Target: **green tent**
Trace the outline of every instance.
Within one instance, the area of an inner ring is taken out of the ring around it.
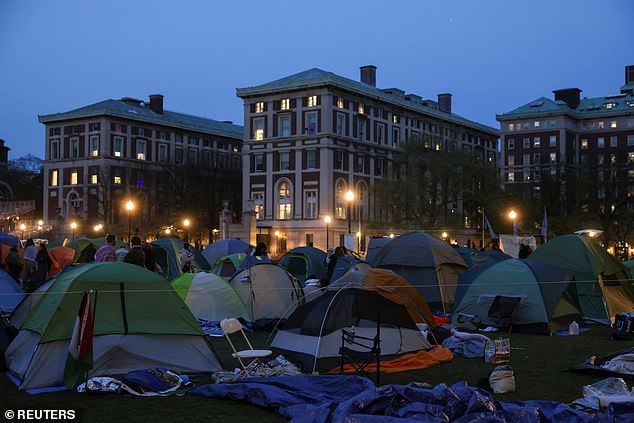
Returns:
[[[212,272],[228,280],[233,276],[240,267],[242,263],[246,257],[246,255],[242,253],[236,253],[229,255],[225,256],[218,259],[211,269],[211,273]]]
[[[162,275],[166,278],[171,281],[178,277],[182,273],[181,268],[180,257],[184,242],[176,238],[161,238],[150,243],[156,256],[156,260],[162,269]],[[210,267],[209,264],[199,251],[192,247],[192,251],[194,256],[195,267],[199,270],[209,271]]]
[[[285,253],[279,260],[279,264],[290,273],[297,278],[299,282],[303,284],[305,280],[312,276],[313,277],[319,279],[325,278],[327,273],[325,262],[327,253],[317,248],[306,246],[295,248]]]
[[[569,298],[565,291],[573,280],[572,274],[563,270],[535,260],[510,259],[490,264],[461,274],[452,311],[452,318],[455,322],[460,314],[477,315],[483,325],[499,327],[502,323],[488,316],[488,312],[493,300],[497,296],[521,298],[520,306],[511,323],[515,332],[542,333],[548,334],[567,328],[570,322],[581,319],[580,313],[574,299]]]
[[[116,262],[100,262],[80,266],[59,275],[38,302],[33,302],[30,312],[19,328],[19,333],[7,349],[5,356],[10,373],[19,380],[19,389],[26,389],[61,386],[68,349],[83,294],[93,290],[94,329],[93,348],[94,366],[88,376],[110,376],[123,375],[132,370],[162,366],[185,372],[212,372],[220,369],[217,359],[206,341],[198,322],[169,283],[159,275],[134,265]]]
[[[77,238],[70,242],[63,243],[66,246],[75,249],[75,255],[73,259],[73,263],[89,263],[94,261],[94,257],[97,250],[107,242],[104,236],[99,238]],[[115,241],[115,250],[123,246],[127,246],[128,245],[119,239]]]
[[[604,323],[608,323],[615,314],[633,310],[634,304],[634,290],[631,285],[630,275],[626,267],[603,249],[600,245],[590,238],[575,234],[570,234],[557,237],[549,241],[534,251],[528,258],[544,262],[568,271],[574,274],[575,282],[568,290],[571,297],[576,299],[584,319]]]
[[[252,320],[246,309],[242,300],[236,291],[222,278],[216,274],[205,272],[198,273],[187,273],[183,274],[171,282],[172,285],[196,318],[209,321],[219,321],[227,317],[241,317],[248,321]]]
[[[630,273],[630,280],[631,278],[634,282],[634,260],[629,260],[622,263],[629,269]]]

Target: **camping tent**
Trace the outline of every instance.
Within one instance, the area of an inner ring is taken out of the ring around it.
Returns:
[[[186,306],[166,280],[154,273],[134,265],[115,262],[100,262],[77,267],[62,273],[51,283],[44,296],[35,303],[26,319],[21,325],[17,336],[9,346],[5,355],[10,374],[18,380],[20,389],[26,389],[61,386],[71,337],[84,292],[95,291],[94,306],[94,330],[93,347],[94,366],[88,376],[110,376],[123,375],[132,370],[162,366],[185,372],[212,372],[220,369],[217,359],[207,343],[198,323]]]
[[[368,244],[365,257],[365,262],[371,263],[374,259],[376,255],[380,250],[386,244],[394,238],[387,237],[386,235],[382,237],[375,237],[371,238]]]
[[[623,266],[624,265],[629,269],[630,273],[630,280],[631,278],[634,282],[634,260],[631,260],[623,262]]]
[[[203,249],[202,254],[209,264],[212,265],[217,262],[220,258],[230,255],[240,253],[244,254],[249,247],[247,242],[237,239],[230,238],[228,239],[223,239],[210,244]]]
[[[334,269],[331,276],[330,281],[334,281],[340,278],[350,269],[356,266],[360,266],[362,268],[367,268],[371,267],[370,265],[356,257],[351,255],[346,255],[337,258]]]
[[[0,315],[7,315],[11,313],[20,302],[21,302],[25,295],[23,290],[9,274],[2,270],[0,270]]]
[[[248,321],[252,320],[251,319],[242,300],[236,291],[221,277],[212,273],[200,272],[195,274],[186,272],[171,282],[171,284],[196,318],[200,320],[215,321],[219,321],[227,317],[241,317]]]
[[[457,247],[456,250],[463,259],[469,268],[473,268],[485,265],[490,263],[497,262],[511,258],[512,257],[501,251],[495,250],[479,251],[475,249],[464,247]]]
[[[576,299],[584,319],[607,323],[614,314],[631,311],[634,300],[634,291],[627,268],[604,250],[600,245],[591,238],[575,234],[569,234],[554,238],[541,246],[528,257],[531,259],[544,262],[568,271],[574,274],[575,282],[570,290],[571,297]]]
[[[246,255],[242,253],[229,254],[230,255],[219,258],[211,268],[211,272],[212,272],[226,279],[230,279],[236,272],[240,267],[242,263],[246,257]]]
[[[73,259],[75,254],[75,250],[69,247],[65,246],[59,246],[48,249],[50,253],[51,253],[61,269],[73,263]]]
[[[423,232],[412,232],[393,239],[380,249],[370,264],[374,267],[390,269],[406,279],[420,291],[432,310],[438,309],[448,312],[453,302],[459,274],[469,269],[464,261],[456,251],[447,243],[435,237]]]
[[[326,277],[326,270],[325,265],[326,253],[319,249],[307,246],[295,248],[285,253],[279,260],[279,264],[295,277],[302,283],[311,276],[316,279],[320,279]]]
[[[375,269],[371,268],[366,264],[361,262],[350,268],[339,278],[328,285],[328,290],[336,290],[348,288],[356,288],[368,290],[373,290],[390,300],[405,307],[414,322],[425,322],[430,326],[434,326],[433,316],[429,307],[417,289],[409,282],[392,271],[385,269]]]
[[[0,244],[2,245],[13,246],[18,245],[18,244],[20,240],[18,236],[16,236],[5,233],[0,232]]]
[[[499,237],[499,246],[502,251],[512,257],[518,258],[520,249],[521,245],[528,245],[531,249],[531,251],[535,251],[537,247],[535,237],[531,236],[520,236],[500,234]]]
[[[328,291],[316,299],[297,308],[277,333],[270,346],[273,351],[282,355],[305,371],[328,371],[340,364],[339,350],[342,337],[341,329],[354,327],[355,334],[371,338],[375,336],[380,321],[381,360],[384,361],[399,357],[405,354],[414,353],[431,346],[418,329],[403,306],[390,301],[376,292],[351,288],[347,289]]]
[[[461,274],[452,313],[453,320],[460,314],[477,315],[484,326],[499,326],[497,322],[488,316],[488,311],[495,296],[519,297],[521,300],[517,315],[512,318],[513,331],[549,334],[568,327],[569,323],[580,318],[580,313],[574,299],[567,295],[566,290],[573,278],[570,273],[547,264],[533,260],[510,259],[484,266]]]
[[[253,321],[264,319],[275,319],[287,317],[298,305],[303,296],[303,292],[297,281],[287,272],[278,265],[271,263],[259,263],[236,274],[229,280],[229,284],[241,297]]]
[[[152,250],[155,254],[157,263],[161,266],[163,276],[171,281],[178,277],[181,273],[181,268],[180,257],[184,244],[182,240],[175,238],[161,238],[150,243]],[[209,263],[196,248],[191,247],[194,258],[194,264],[197,269],[207,271],[210,269]]]

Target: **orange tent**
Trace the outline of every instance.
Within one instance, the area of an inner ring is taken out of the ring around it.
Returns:
[[[52,254],[53,258],[57,263],[60,269],[62,269],[66,266],[72,264],[75,253],[75,249],[65,246],[59,246],[51,249],[50,252]]]
[[[0,245],[1,249],[1,261],[3,269],[4,270],[8,271],[8,267],[6,264],[6,258],[8,255],[10,251],[11,247],[6,245]],[[20,248],[19,247],[18,251],[20,258],[23,263],[24,260],[23,256],[24,254],[24,249]]]
[[[47,274],[47,280],[61,271],[61,268],[52,252],[48,250],[48,254],[51,259],[52,263],[50,268]]]

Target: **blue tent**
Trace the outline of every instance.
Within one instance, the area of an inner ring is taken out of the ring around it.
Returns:
[[[349,268],[358,264],[359,263],[366,263],[361,260],[353,256],[342,256],[337,259],[334,270],[331,277],[330,281],[332,282],[337,280],[345,274]]]
[[[17,305],[21,302],[25,295],[24,291],[22,289],[9,274],[2,270],[0,270],[0,315],[9,314],[14,310]]]
[[[206,246],[202,252],[202,254],[209,264],[213,265],[220,259],[227,256],[238,253],[244,253],[249,248],[249,244],[247,242],[237,239],[230,238],[228,239],[223,239]]]
[[[0,245],[14,246],[18,244],[19,242],[19,237],[12,235],[4,233],[0,233]]]

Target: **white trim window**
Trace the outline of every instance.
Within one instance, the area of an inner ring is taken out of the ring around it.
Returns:
[[[533,147],[538,148],[541,146],[541,138],[539,137],[534,137],[533,142]]]
[[[93,157],[97,157],[99,156],[100,144],[99,136],[97,135],[91,135],[90,138],[90,155]]]
[[[313,219],[317,218],[317,189],[311,189],[309,190],[304,190],[304,218],[309,219]]]
[[[557,139],[556,135],[551,135],[549,138],[549,146],[552,147],[556,147],[557,145]]]
[[[168,149],[168,145],[164,143],[159,143],[158,146],[158,161],[161,162],[166,162],[168,161],[167,157],[168,157],[167,153]]]
[[[284,115],[279,117],[279,136],[282,137],[289,137],[291,133],[291,119],[289,115]]]
[[[335,218],[340,219],[345,219],[346,217],[345,199],[345,195],[347,188],[346,184],[343,179],[339,179],[336,184],[335,189]]]
[[[60,153],[59,144],[60,146],[59,140],[56,139],[51,141],[51,145],[50,158],[54,160],[56,160],[60,158]]]
[[[281,100],[281,110],[290,110],[290,99],[288,98],[286,98]]]
[[[317,96],[315,95],[310,95],[309,97],[308,95],[307,107],[313,107],[317,106]]]
[[[307,134],[310,135],[316,135],[318,131],[318,116],[316,112],[311,112],[306,114],[306,126]]]
[[[263,113],[264,111],[264,102],[256,102],[255,105],[255,113]]]
[[[71,173],[70,184],[73,185],[77,185],[78,183],[78,172],[75,170],[74,169]]]
[[[288,180],[283,180],[279,182],[278,187],[277,194],[278,214],[277,218],[280,220],[287,220],[291,219],[292,215],[292,186]]]
[[[77,137],[71,137],[70,140],[70,157],[73,158],[79,157],[79,138]]]
[[[290,170],[290,152],[286,151],[287,152],[280,152],[279,155],[279,169],[283,171]]]
[[[260,220],[264,219],[264,193],[262,192],[253,192],[251,197],[253,201],[254,205],[254,209],[256,217],[256,220]]]
[[[343,136],[345,135],[345,115],[342,113],[337,113],[336,122],[336,135]]]
[[[264,154],[255,154],[254,157],[254,172],[264,172],[265,170],[265,166],[264,162],[265,158]]]
[[[375,139],[377,144],[383,144],[385,141],[385,125],[381,123],[377,123],[376,131],[376,135]]]
[[[597,142],[597,148],[604,148],[605,146],[605,138],[603,137],[598,137]]]
[[[306,168],[309,169],[316,169],[317,167],[317,151],[316,149],[306,150]]]
[[[136,156],[137,160],[146,160],[147,150],[147,144],[146,140],[137,139],[136,144]]]
[[[117,157],[122,157],[123,139],[122,137],[114,137],[113,147],[114,156]]]
[[[265,124],[264,118],[257,118],[253,120],[253,122],[254,127],[253,134],[254,139],[259,141],[264,139],[264,126],[265,128],[264,122]]]
[[[52,170],[51,174],[51,178],[50,185],[53,186],[58,186],[58,174],[59,176],[58,170]]]

